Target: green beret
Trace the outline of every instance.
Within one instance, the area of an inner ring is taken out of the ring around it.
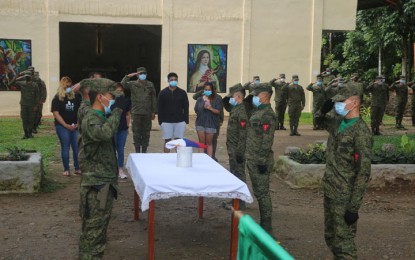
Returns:
[[[347,86],[341,89],[340,89],[339,93],[332,98],[333,101],[336,102],[340,102],[345,100],[353,96],[360,96],[360,92],[352,85],[354,84],[348,84]]]
[[[98,93],[105,93],[109,92],[114,95],[115,95],[115,88],[116,90],[117,83],[113,81],[106,78],[98,78],[96,79],[85,79],[80,82],[80,89],[82,90],[85,88],[89,88],[90,91],[94,91]]]
[[[230,93],[225,96],[228,97],[232,97],[232,96],[235,92],[239,92],[237,91],[244,93],[245,96],[245,90],[241,84],[242,83],[239,83],[235,85],[231,87],[230,86],[229,92]]]
[[[147,73],[147,71],[145,67],[139,67],[138,69],[137,67],[137,72],[140,73]]]
[[[254,95],[255,96],[262,92],[267,92],[271,94],[272,96],[272,92],[273,94],[272,87],[268,84],[270,83],[259,83],[261,84],[257,87],[254,87],[250,94],[250,95]]]

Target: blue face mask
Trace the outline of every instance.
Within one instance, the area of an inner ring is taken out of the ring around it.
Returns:
[[[260,80],[256,80],[253,82],[257,85],[259,85],[260,84]]]
[[[345,117],[349,112],[349,110],[345,109],[346,104],[342,102],[335,102],[335,109],[336,113],[340,115],[341,116]]]
[[[293,81],[293,84],[297,85],[298,83],[298,81]]]
[[[105,98],[109,103],[108,107],[107,105],[106,107],[101,101],[102,106],[103,104],[104,109],[104,113],[107,115],[111,114],[111,107],[115,102],[115,100],[114,99],[110,100],[108,99],[104,96],[101,97]]]
[[[381,83],[385,83],[385,79],[381,79]]]
[[[400,80],[401,85],[402,84],[405,84],[406,82],[406,80]]]
[[[176,81],[170,81],[169,84],[169,86],[173,87],[177,87],[178,82]]]
[[[145,74],[139,74],[138,78],[141,80],[146,80],[146,76],[148,75]]]
[[[72,88],[71,87],[67,87],[69,88],[66,88],[65,92],[68,94],[70,94],[72,92]]]
[[[255,107],[259,107],[261,105],[260,98],[258,96],[254,96],[252,100],[252,102]]]
[[[320,81],[318,81],[317,84],[318,86],[322,86],[322,82]]]
[[[235,106],[238,104],[235,99],[236,98],[231,97],[233,98],[230,98],[229,103],[230,105]]]
[[[210,90],[204,90],[204,95],[209,97],[212,93],[212,91]]]

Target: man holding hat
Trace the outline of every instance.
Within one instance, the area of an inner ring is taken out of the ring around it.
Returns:
[[[320,110],[326,99],[326,95],[323,84],[323,79],[321,75],[317,75],[316,79],[317,79],[315,83],[310,83],[306,88],[307,90],[312,92],[313,94],[313,112],[312,110],[313,118],[313,130],[319,130],[321,129],[317,122],[316,115],[317,117],[317,112],[320,111]]]
[[[113,200],[117,198],[117,188],[118,170],[113,139],[118,127],[122,111],[123,104],[115,101],[115,93],[116,83],[110,80],[102,78],[103,79],[86,79],[81,82],[81,89],[83,85],[88,86],[92,104],[91,109],[87,110],[82,122],[82,139],[83,151],[80,155],[80,164],[82,171],[80,194],[80,211],[82,222],[82,227],[79,245],[79,259],[100,259],[103,257],[106,241],[106,233],[110,218],[113,204]]]
[[[155,115],[157,111],[156,91],[153,83],[147,80],[147,70],[143,67],[138,68],[136,73],[129,74],[124,77],[121,82],[125,89],[131,91],[131,102],[132,106],[131,111],[133,123],[132,124],[135,151],[138,153],[146,153],[148,148],[152,123],[151,121],[155,119]],[[135,76],[139,78],[133,82],[128,80]]]
[[[396,81],[390,86],[390,90],[394,90],[396,94],[397,99],[396,100],[396,105],[397,109],[396,116],[396,128],[400,129],[405,130],[405,128],[402,124],[403,115],[405,111],[408,99],[408,94],[409,90],[405,75],[400,75],[400,80]],[[411,84],[410,82],[409,85]]]
[[[279,73],[279,78],[275,78],[270,81],[270,85],[275,88],[275,98],[274,96],[275,104],[275,111],[277,116],[277,120],[278,126],[277,124],[276,130],[287,130],[284,126],[284,120],[286,108],[287,107],[286,88],[289,84],[285,82],[285,74],[284,73],[280,74]]]
[[[373,141],[372,136],[369,129],[364,121],[360,116],[360,93],[355,87],[351,86],[341,90],[335,97],[326,101],[319,115],[320,122],[329,133],[326,151],[326,167],[324,176],[322,180],[321,186],[324,196],[325,239],[326,243],[333,253],[335,259],[357,259],[356,248],[354,241],[357,226],[358,214],[369,179],[371,171],[371,157]],[[334,107],[337,115],[326,114]]]
[[[365,88],[365,91],[371,93],[371,127],[373,135],[381,135],[380,130],[379,132],[380,125],[382,121],[385,110],[389,97],[389,89],[387,84],[383,80],[383,76],[377,76],[375,80]]]
[[[301,136],[298,132],[299,119],[301,115],[301,113],[305,106],[305,97],[304,90],[302,86],[297,83],[299,83],[299,79],[298,75],[292,75],[292,83],[287,86],[286,89],[287,95],[288,113],[290,120],[290,136]]]
[[[249,119],[247,131],[246,148],[245,156],[248,171],[252,182],[252,186],[255,196],[258,201],[260,214],[260,224],[263,229],[272,235],[272,205],[269,190],[270,175],[274,164],[274,155],[272,149],[274,138],[274,134],[276,127],[276,116],[271,107],[270,101],[272,94],[272,87],[268,84],[263,84],[251,92],[250,95],[253,95],[252,102],[257,109]]]

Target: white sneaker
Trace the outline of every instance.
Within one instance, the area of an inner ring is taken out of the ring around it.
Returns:
[[[122,179],[127,179],[127,175],[125,174],[121,168],[119,170],[119,178]]]

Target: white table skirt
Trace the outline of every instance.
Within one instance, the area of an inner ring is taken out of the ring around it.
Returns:
[[[253,199],[246,184],[240,180],[219,164],[207,155],[203,153],[193,153],[193,159],[192,167],[186,168],[176,167],[176,163],[177,153],[133,153],[129,155],[126,165],[128,171],[134,184],[135,189],[141,200],[141,211],[148,210],[150,201],[155,200],[181,196],[187,196],[241,199],[249,203],[253,203]]]

